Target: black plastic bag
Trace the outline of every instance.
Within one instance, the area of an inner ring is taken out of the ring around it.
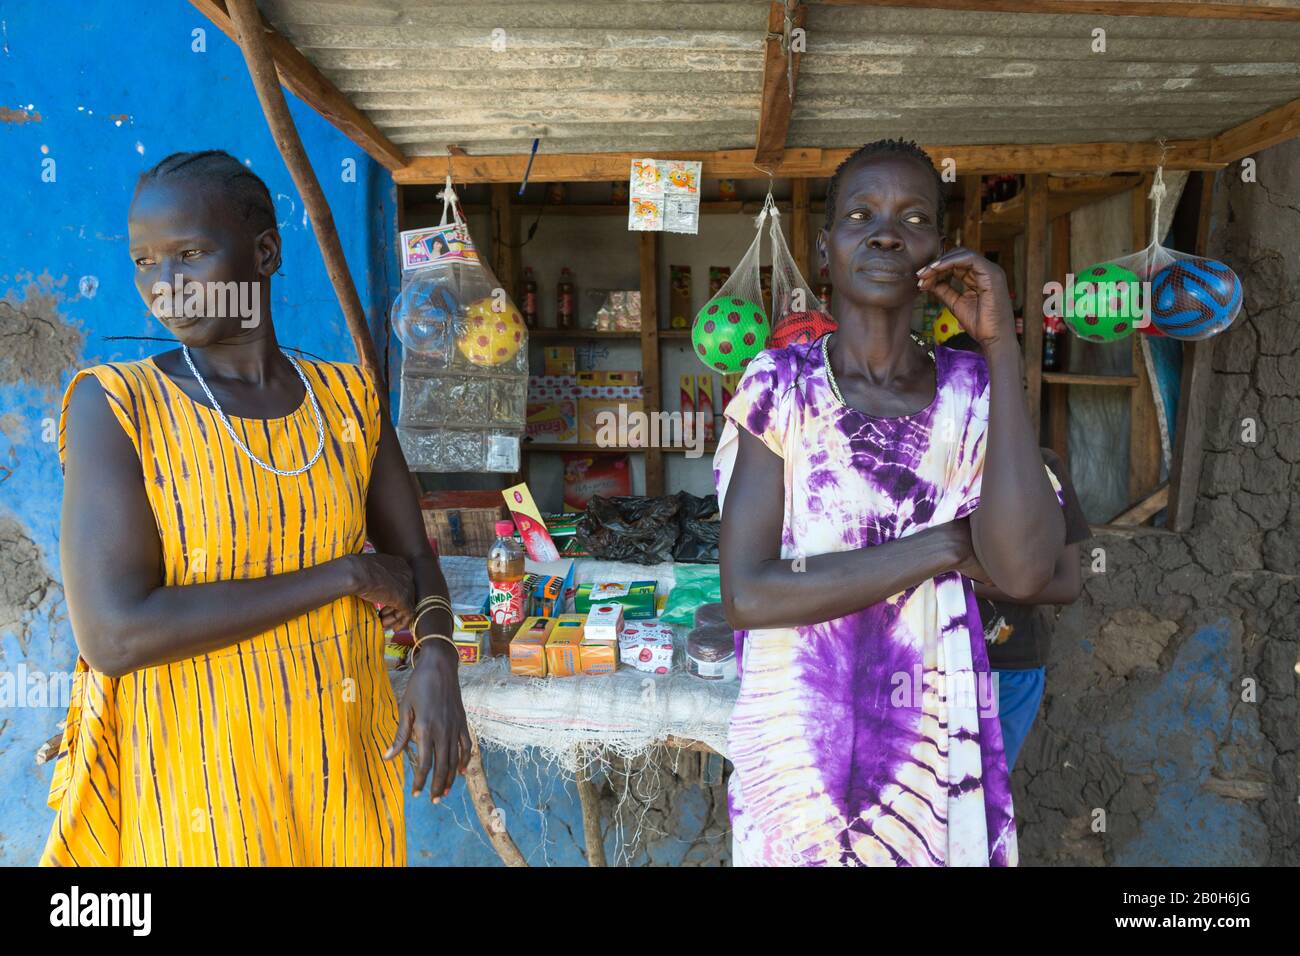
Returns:
[[[657,497],[632,496],[620,497],[594,497],[577,523],[576,536],[581,547],[595,558],[649,564],[674,560],[717,561],[717,501],[714,495],[702,498],[680,491],[677,495]]]

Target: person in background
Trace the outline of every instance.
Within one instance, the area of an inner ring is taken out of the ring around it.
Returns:
[[[988,648],[989,666],[996,676],[999,721],[1001,725],[1008,772],[1012,770],[1035,719],[1044,694],[1046,665],[1050,648],[1051,630],[1038,606],[1072,604],[1081,593],[1080,544],[1092,536],[1065,464],[1050,448],[1040,448],[1041,457],[1060,485],[1065,523],[1065,547],[1056,560],[1052,579],[1042,591],[1027,599],[1014,599],[990,584],[976,581],[974,587]],[[947,347],[969,351],[979,351],[973,338],[963,332],[944,342]]]

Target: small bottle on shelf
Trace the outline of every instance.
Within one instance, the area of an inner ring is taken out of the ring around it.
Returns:
[[[564,330],[571,330],[576,326],[575,306],[576,298],[572,271],[565,266],[561,271],[560,278],[557,287],[557,328]]]
[[[523,305],[523,317],[527,328],[534,329],[538,327],[537,300],[537,283],[531,267],[525,267],[522,285],[523,285],[521,300]]]
[[[820,271],[820,280],[816,289],[816,293],[820,304],[820,309],[824,314],[828,316],[832,314],[831,307],[833,291],[829,276],[828,268],[822,268]]]

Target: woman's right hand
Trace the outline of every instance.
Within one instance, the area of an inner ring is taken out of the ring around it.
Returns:
[[[398,556],[375,553],[363,553],[346,556],[350,566],[351,586],[350,593],[372,604],[383,605],[381,616],[385,627],[396,631],[405,629],[412,624],[414,587],[413,573],[408,561]]]

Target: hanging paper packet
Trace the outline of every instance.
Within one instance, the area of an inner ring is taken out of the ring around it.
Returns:
[[[1242,287],[1234,271],[1219,261],[1175,251],[1158,242],[1161,226],[1161,207],[1166,194],[1162,168],[1157,169],[1149,196],[1153,200],[1152,235],[1150,243],[1140,251],[1090,266],[1077,274],[1060,307],[1065,323],[1075,335],[1088,341],[1105,342],[1120,340],[1136,330],[1152,335],[1188,340],[1205,339],[1226,329],[1239,314],[1242,302]]]
[[[754,357],[770,345],[771,326],[764,308],[760,272],[764,222],[775,205],[769,192],[766,202],[756,221],[756,236],[740,262],[720,289],[696,315],[692,328],[692,343],[696,356],[710,370],[725,373],[741,372]]]
[[[770,210],[771,218],[769,229],[772,252],[772,348],[783,348],[788,345],[814,341],[837,327],[834,318],[823,310],[819,299],[803,278],[785,240],[777,207],[772,202]]]

